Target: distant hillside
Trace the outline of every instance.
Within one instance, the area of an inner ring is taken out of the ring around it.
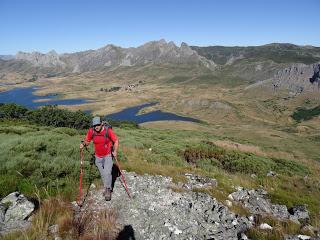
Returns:
[[[266,61],[270,60],[276,63],[298,63],[311,64],[320,61],[320,47],[306,46],[299,46],[291,44],[285,43],[273,43],[269,44],[260,46],[238,47],[213,46],[203,47],[191,46],[192,49],[196,51],[200,55],[220,65],[231,64],[236,61],[246,60],[247,61]]]
[[[12,55],[0,55],[0,59],[3,60],[9,60],[14,59],[14,56]]]

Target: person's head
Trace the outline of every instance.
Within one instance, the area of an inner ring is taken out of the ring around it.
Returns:
[[[102,129],[102,124],[101,120],[99,116],[97,116],[93,118],[92,121],[92,126],[96,132],[100,132]]]

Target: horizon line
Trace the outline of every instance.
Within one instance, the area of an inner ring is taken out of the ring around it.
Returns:
[[[195,47],[231,47],[229,48],[236,47],[258,47],[275,44],[287,44],[294,45],[300,47],[313,47],[317,48],[320,47],[320,45],[304,44],[299,44],[288,42],[271,42],[262,44],[252,45],[223,45],[219,44],[215,45],[206,45],[202,44],[198,45],[188,44],[187,42],[181,41],[179,45],[174,41],[167,41],[166,39],[162,38],[158,40],[155,40],[147,41],[141,44],[141,43],[135,46],[122,46],[111,43],[109,43],[100,47],[94,48],[90,48],[81,50],[67,51],[60,52],[54,49],[48,50],[50,51],[33,50],[29,51],[19,50],[15,53],[4,54],[0,53],[0,55],[5,56],[14,56],[18,53],[20,52],[25,53],[36,53],[47,54],[53,51],[57,53],[59,55],[67,54],[71,54],[79,52],[90,51],[95,51],[99,49],[103,48],[107,46],[112,45],[116,47],[125,48],[123,49],[132,48],[137,48],[151,42],[159,42],[164,40],[167,43],[173,42],[176,46],[181,46],[182,43],[186,43],[188,46]]]

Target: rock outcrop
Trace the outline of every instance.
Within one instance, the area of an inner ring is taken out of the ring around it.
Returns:
[[[129,199],[125,191],[122,187],[120,181],[116,182],[111,202],[106,202],[102,196],[103,190],[91,190],[83,206],[80,211],[85,211],[90,208],[98,212],[106,209],[113,208],[119,212],[119,216],[124,227],[130,226],[131,232],[136,239],[238,239],[252,224],[248,218],[239,216],[231,212],[223,205],[216,200],[205,193],[186,191],[181,191],[177,192],[172,190],[173,183],[171,178],[159,176],[148,176],[150,175],[139,176],[133,173],[126,173],[126,180],[133,198]],[[203,184],[203,181],[196,177],[190,175],[188,184],[192,185]]]
[[[277,72],[273,78],[272,83],[274,90],[283,89],[287,89],[289,92],[289,94],[294,96],[302,93],[303,92],[309,92],[320,91],[320,65],[319,63],[308,65],[303,64],[299,63],[300,64],[294,64],[290,67],[284,69]]]
[[[34,211],[35,207],[34,203],[28,200],[24,195],[17,192],[13,192],[1,200],[0,205],[0,235],[14,230],[27,228],[30,224],[29,218],[32,212]]]
[[[291,220],[297,222],[305,223],[310,220],[308,211],[305,206],[300,205],[292,208],[288,210],[286,205],[272,204],[271,202],[267,197],[267,192],[260,190],[255,190],[253,189],[251,190],[240,188],[235,192],[231,193],[228,198],[231,200],[241,203],[244,207],[248,209],[252,214],[271,215],[276,218],[284,220]]]

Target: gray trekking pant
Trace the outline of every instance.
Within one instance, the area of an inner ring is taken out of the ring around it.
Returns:
[[[111,154],[108,155],[101,158],[97,156],[95,156],[95,164],[98,168],[103,182],[104,188],[110,188],[111,190],[112,180],[112,169],[113,163]]]

